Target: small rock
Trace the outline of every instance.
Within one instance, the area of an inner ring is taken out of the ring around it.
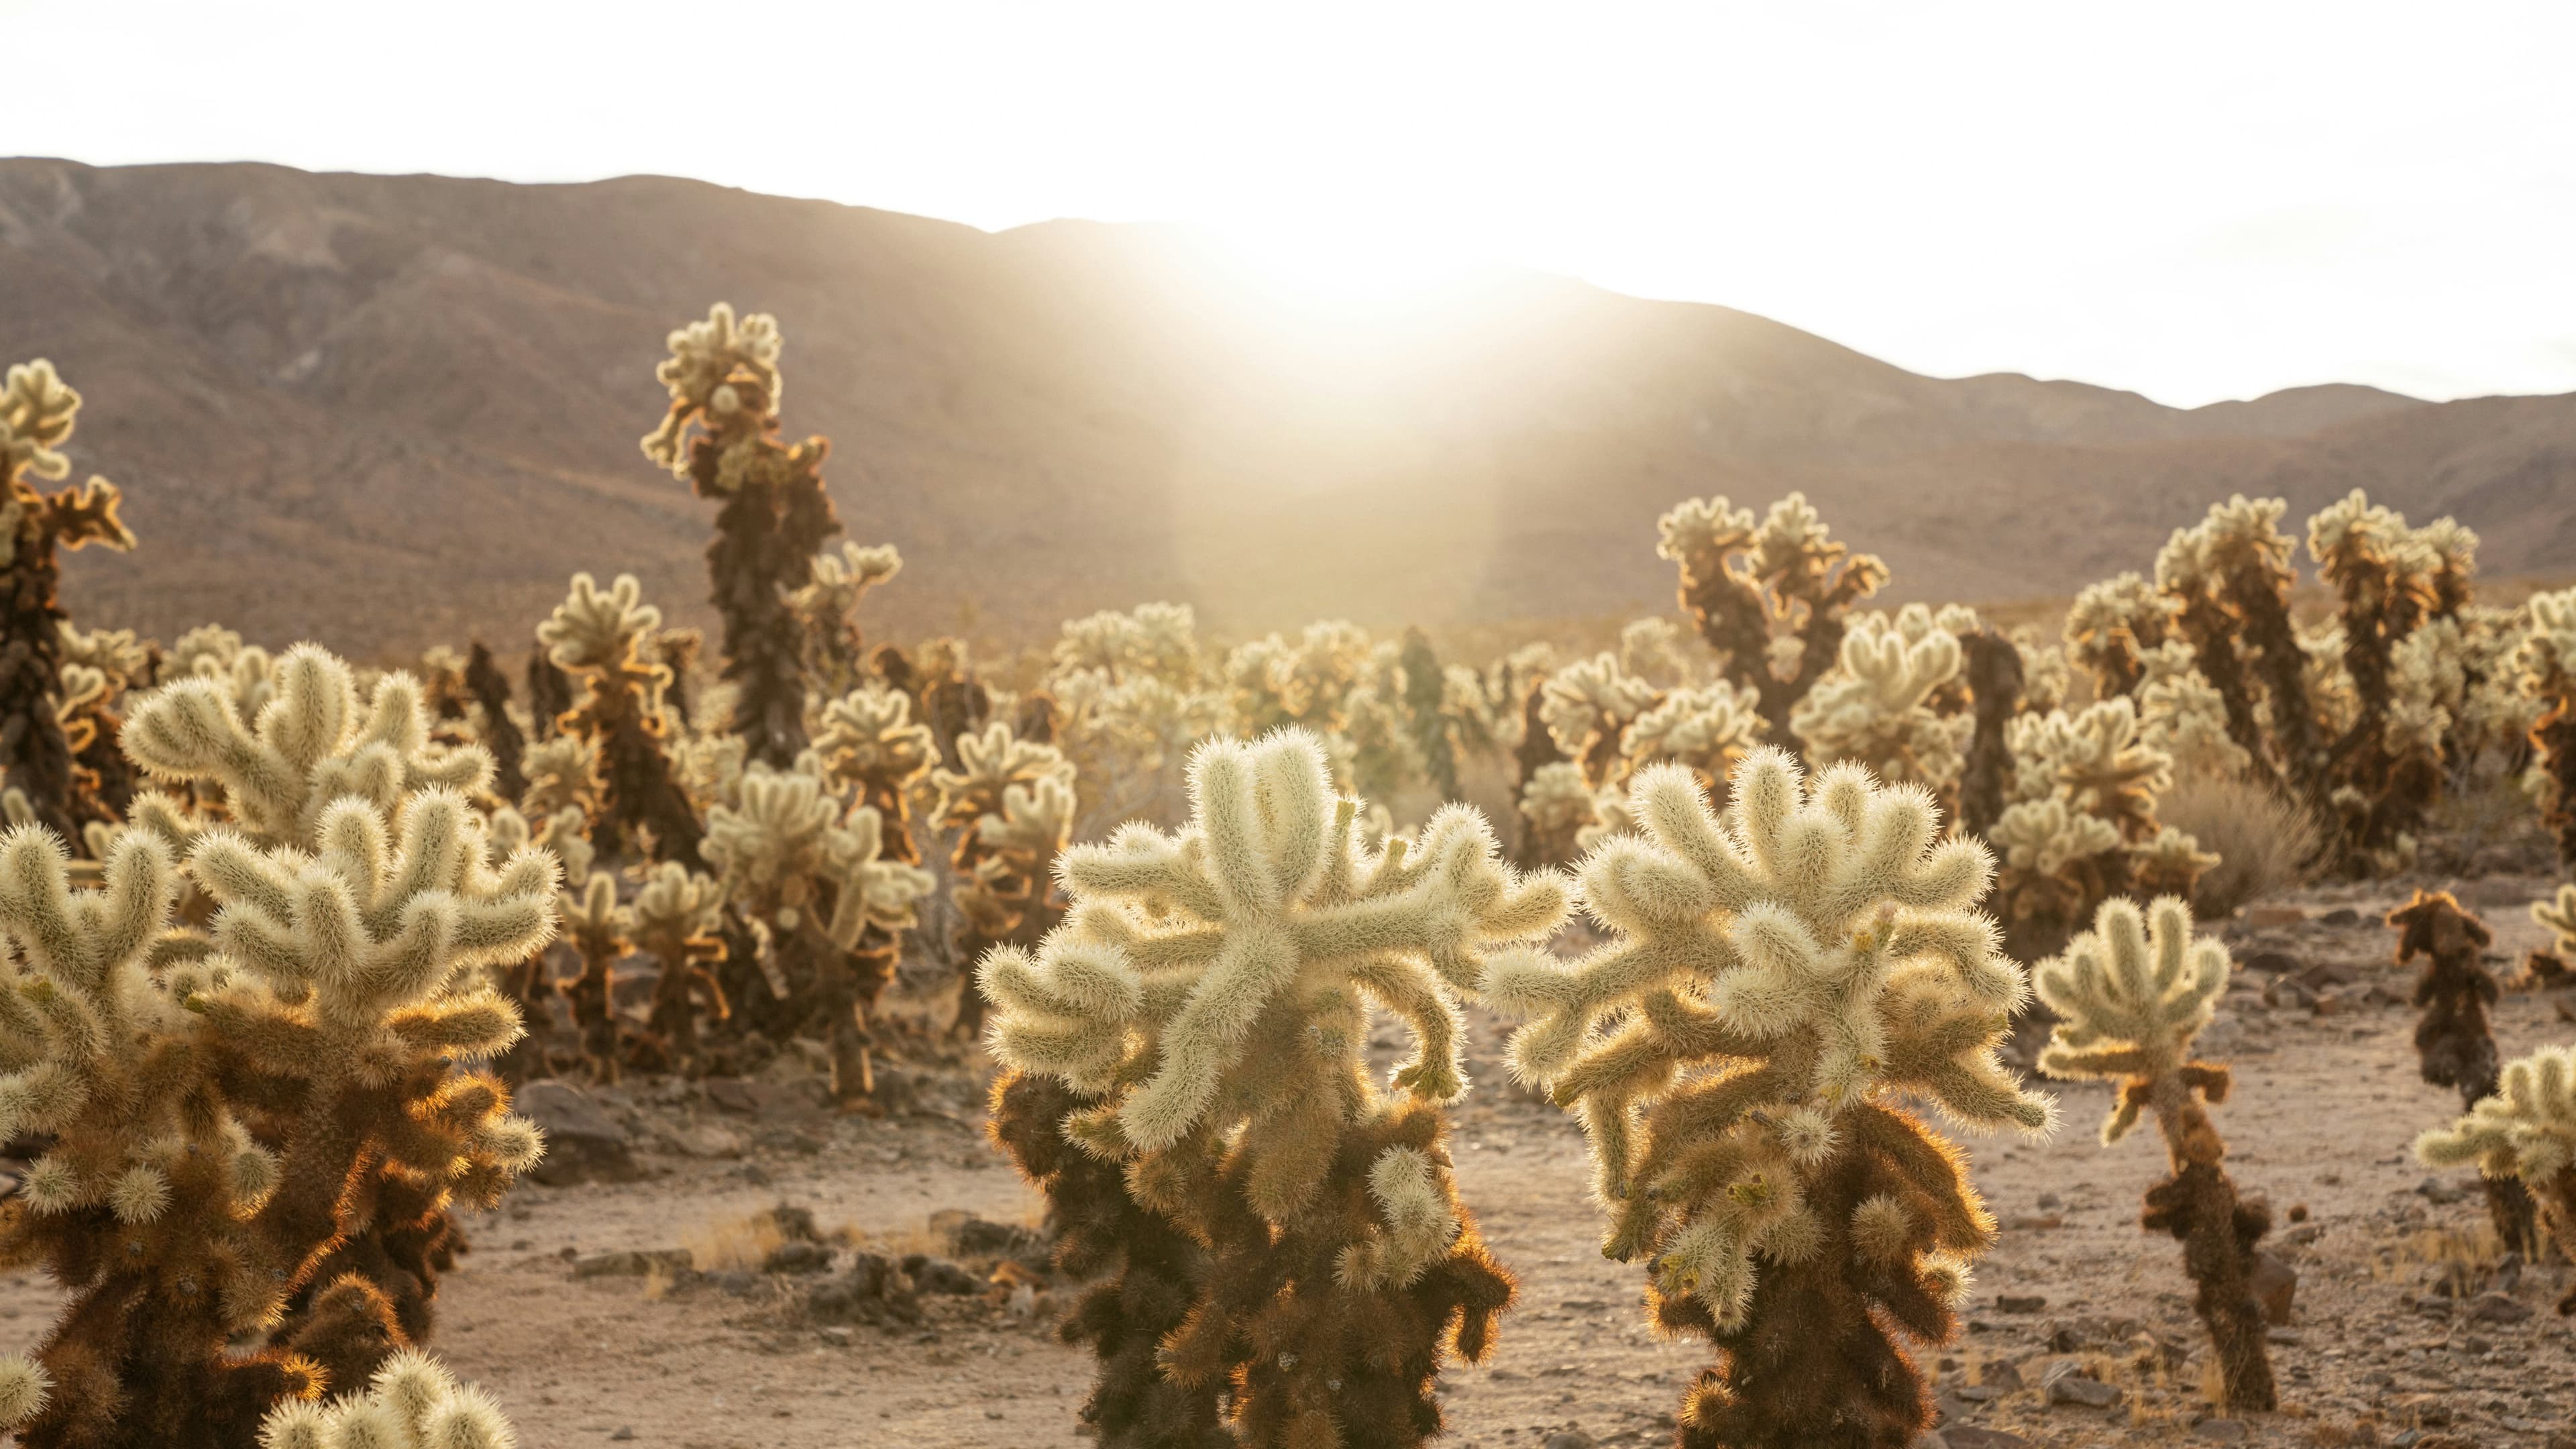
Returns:
[[[1983,1364],[1980,1375],[1981,1383],[2006,1391],[2019,1390],[2026,1386],[2019,1364],[2007,1359]]]
[[[824,1244],[808,1241],[788,1241],[771,1250],[765,1257],[762,1267],[766,1273],[806,1276],[828,1272],[832,1259],[832,1250]]]
[[[981,1292],[986,1285],[974,1275],[955,1263],[921,1254],[909,1254],[902,1261],[903,1270],[919,1291],[926,1293],[956,1295],[973,1295]]]
[[[2295,1269],[2270,1253],[2257,1251],[2248,1287],[2263,1309],[2267,1323],[2280,1325],[2288,1323],[2293,1311],[2299,1276]]]
[[[2332,927],[2347,927],[2360,924],[2361,917],[2358,911],[2349,907],[2340,907],[2327,913],[2319,918],[2321,924]],[[2231,1421],[2207,1421],[2211,1422],[2233,1422]]]
[[[2420,1181],[2414,1190],[2416,1194],[2436,1204],[2447,1204],[2459,1201],[2467,1194],[2465,1189],[2436,1177],[2428,1176]]]
[[[2259,928],[2289,926],[2303,924],[2308,918],[2305,908],[2294,905],[2257,905],[2246,908],[2244,918],[2249,925]]]
[[[2195,1436],[2217,1442],[2234,1443],[2245,1441],[2251,1435],[2248,1426],[2242,1421],[2224,1418],[2211,1418],[2202,1421],[2194,1427]]]
[[[1995,1301],[1998,1312],[2018,1314],[2036,1313],[2045,1308],[2047,1301],[2045,1296],[2000,1294]]]
[[[2013,1432],[1968,1425],[1946,1427],[1941,1431],[1949,1449],[2033,1449],[2032,1441]]]
[[[991,1221],[959,1209],[947,1209],[930,1215],[929,1226],[952,1254],[966,1258],[1002,1257],[1043,1262],[1049,1249],[1042,1235],[1027,1226]]]
[[[1971,1403],[1988,1403],[2002,1397],[2006,1391],[2002,1388],[1991,1384],[1964,1385],[1954,1391],[1958,1397]]]
[[[633,1441],[637,1436],[631,1426],[620,1426],[608,1436],[611,1441]]]
[[[837,1346],[849,1346],[854,1340],[854,1334],[850,1328],[835,1325],[822,1328],[819,1333],[824,1340]]]
[[[2116,1386],[2070,1373],[2053,1378],[2047,1386],[2047,1400],[2052,1405],[2071,1405],[2098,1409],[2109,1408],[2117,1404],[2123,1396],[2122,1391]]]
[[[693,1157],[708,1159],[727,1159],[740,1158],[745,1150],[743,1139],[731,1130],[713,1123],[704,1123],[685,1128],[675,1134],[673,1139],[679,1150]]]
[[[2339,961],[2324,961],[2311,964],[2299,971],[2298,980],[2312,989],[2321,990],[2327,987],[2356,984],[2362,974],[2351,964]]]
[[[550,1079],[525,1084],[514,1093],[513,1109],[534,1122],[545,1133],[544,1155],[528,1176],[550,1187],[589,1181],[633,1181],[643,1175],[634,1159],[627,1132],[595,1099],[569,1083]]]
[[[2533,1309],[2499,1292],[2487,1292],[2479,1295],[2470,1302],[2468,1316],[2474,1322],[2506,1324],[2523,1322],[2533,1317]]]
[[[1597,1441],[1589,1434],[1579,1429],[1566,1429],[1550,1434],[1543,1442],[1542,1449],[1596,1449]]]

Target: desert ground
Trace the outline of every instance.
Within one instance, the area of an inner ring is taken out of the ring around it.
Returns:
[[[2294,1306],[2271,1340],[2283,1411],[2243,1422],[2212,1410],[2202,1380],[2208,1356],[2174,1244],[2139,1231],[2136,1201],[2164,1166],[2152,1131],[2098,1145],[2107,1088],[2059,1084],[2063,1123],[2051,1141],[1972,1140],[1978,1180],[2005,1231],[1984,1263],[1961,1340],[1921,1352],[1936,1374],[1945,1449],[2151,1444],[2576,1445],[2576,1327],[2552,1309],[2572,1279],[2564,1263],[2500,1263],[2473,1177],[2426,1172],[2407,1151],[2412,1135],[2457,1110],[2453,1094],[2419,1082],[2410,1038],[2412,969],[2393,965],[2380,917],[2412,882],[2313,888],[2227,928],[2240,973],[2203,1047],[2235,1064],[2239,1088],[2219,1115],[2240,1187],[2269,1198],[2277,1225],[2267,1245],[2297,1272]],[[912,1069],[912,1106],[884,1120],[830,1115],[810,1065],[791,1056],[754,1082],[645,1081],[582,1089],[596,1132],[623,1139],[633,1181],[522,1182],[498,1211],[468,1220],[472,1249],[442,1285],[436,1345],[458,1372],[500,1396],[531,1449],[627,1443],[676,1449],[974,1449],[1082,1443],[1088,1355],[1056,1342],[1048,1321],[1064,1286],[1004,1260],[1042,1261],[1042,1205],[981,1133],[984,1066],[954,1057]],[[1513,1088],[1501,1066],[1503,1026],[1479,1014],[1472,1047],[1479,1083],[1457,1116],[1461,1187],[1521,1288],[1490,1362],[1448,1371],[1441,1395],[1461,1449],[1558,1449],[1666,1442],[1684,1389],[1707,1357],[1699,1344],[1656,1341],[1638,1310],[1643,1270],[1600,1258],[1582,1134],[1567,1116]],[[2522,988],[2505,995],[2494,1029],[2508,1057],[2576,1033],[2576,993]],[[2545,880],[2506,874],[2456,884],[2495,929],[2500,972],[2541,940],[2521,911]],[[57,1301],[41,1279],[0,1279],[0,1350],[32,1347]],[[916,1260],[913,1292],[851,1297],[859,1253]],[[558,1085],[529,1094],[560,1114],[570,1093]]]

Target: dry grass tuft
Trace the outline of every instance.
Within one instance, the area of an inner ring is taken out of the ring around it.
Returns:
[[[2203,875],[2194,893],[2194,911],[2203,920],[2222,919],[2250,903],[2294,889],[2313,877],[2323,837],[2312,811],[2258,781],[2233,777],[2195,774],[2180,777],[2157,804],[2161,821],[2194,835],[2202,849],[2220,855],[2221,863]]]
[[[712,1217],[683,1235],[682,1246],[690,1253],[693,1267],[699,1272],[758,1271],[771,1253],[785,1240],[773,1212],[760,1212]]]

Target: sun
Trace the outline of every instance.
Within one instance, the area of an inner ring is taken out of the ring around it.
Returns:
[[[1210,230],[1218,249],[1286,301],[1368,310],[1434,299],[1495,270],[1495,265],[1453,239],[1410,226],[1359,219],[1266,219],[1213,225]]]

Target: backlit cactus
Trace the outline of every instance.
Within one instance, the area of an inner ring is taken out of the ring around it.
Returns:
[[[2576,1262],[2576,1047],[2547,1047],[2505,1065],[2498,1092],[2481,1100],[2448,1128],[2428,1130],[2414,1143],[2417,1157],[2431,1167],[2451,1167],[2475,1164],[2487,1178],[2519,1180],[2535,1205],[2539,1225],[2570,1262]],[[2576,1313],[2576,1290],[2572,1290],[2557,1304],[2561,1315]]]
[[[1829,541],[1828,530],[1802,494],[1794,492],[1774,504],[1758,526],[1749,510],[1734,509],[1724,497],[1685,502],[1660,519],[1658,553],[1680,566],[1680,602],[1705,641],[1724,656],[1727,677],[1760,690],[1767,728],[1774,738],[1787,738],[1790,710],[1839,658],[1847,611],[1885,584],[1889,573],[1876,555],[1850,554],[1847,545]]]
[[[365,1389],[324,1402],[304,1401],[285,1404],[268,1415],[259,1432],[259,1449],[515,1449],[516,1435],[497,1404],[480,1389],[459,1385],[441,1363],[415,1351],[404,1351],[388,1360]]]
[[[1054,891],[1055,864],[1067,842],[1075,813],[1074,768],[1055,747],[1017,739],[1010,725],[996,722],[980,734],[958,741],[959,769],[933,771],[930,781],[939,794],[932,818],[936,828],[955,832],[957,841],[950,865],[957,882],[953,897],[962,917],[954,944],[960,960],[978,961],[998,945],[1034,946],[1062,918],[1063,906]],[[954,1029],[968,1036],[982,1032],[986,1002],[973,980],[962,982]]]
[[[1941,714],[1933,706],[1935,694],[1959,678],[1966,658],[1960,637],[1923,616],[1912,633],[1882,612],[1862,616],[1842,639],[1837,668],[1817,681],[1791,712],[1790,727],[1805,742],[1808,759],[1820,765],[1849,760],[1864,765],[1883,780],[1920,783],[1936,791],[1955,786],[1963,770],[1974,718],[1964,713]]]
[[[2576,872],[2576,588],[2536,595],[2527,602],[2529,621],[2515,660],[2524,693],[2538,704],[2542,712],[2530,728],[2529,738],[2539,753],[2539,791],[2545,824],[2554,832],[2561,868]]]
[[[1708,1337],[1724,1355],[1691,1391],[1680,1416],[1682,1445],[1821,1443],[1901,1447],[1929,1424],[1929,1397],[1897,1334],[1938,1343],[1953,1333],[1970,1263],[1995,1236],[1960,1154],[1905,1107],[1912,1095],[1973,1126],[2047,1130],[2052,1109],[1999,1066],[1994,1047],[2027,991],[2020,966],[1997,954],[1994,924],[1971,909],[1991,875],[1982,845],[1940,840],[1934,803],[1919,786],[1881,786],[1854,764],[1808,776],[1782,751],[1764,749],[1739,766],[1721,818],[1686,769],[1658,765],[1636,777],[1629,806],[1643,834],[1610,836],[1580,866],[1580,899],[1613,939],[1572,964],[1527,949],[1498,955],[1486,974],[1485,995],[1498,1009],[1530,1019],[1511,1039],[1512,1067],[1580,1115],[1592,1144],[1599,1198],[1612,1214],[1605,1254],[1652,1262],[1650,1302],[1660,1327]]]
[[[0,780],[22,792],[41,822],[74,840],[81,822],[103,817],[95,774],[81,769],[58,714],[63,698],[63,627],[67,621],[59,600],[59,551],[96,543],[117,551],[131,550],[136,540],[118,516],[121,495],[115,485],[100,477],[48,494],[37,483],[66,477],[71,464],[58,448],[73,432],[82,397],[62,382],[49,360],[10,366],[0,390],[0,601],[0,755]]]
[[[611,855],[649,848],[654,858],[698,864],[701,831],[696,815],[674,779],[666,744],[671,730],[663,699],[672,677],[670,669],[646,651],[660,630],[661,612],[641,600],[640,583],[631,575],[621,575],[604,591],[589,573],[575,574],[567,598],[536,631],[551,663],[582,684],[580,700],[557,722],[562,733],[583,740],[595,754],[599,807],[592,825],[594,842]]]
[[[996,949],[980,972],[996,1010],[989,1041],[1015,1072],[1061,1079],[1070,1090],[1061,1130],[1097,1158],[1122,1164],[1135,1205],[1208,1246],[1189,1312],[1162,1343],[1159,1371],[1209,1404],[1222,1400],[1241,1442],[1257,1446],[1414,1445],[1441,1427],[1429,1384],[1449,1346],[1480,1359],[1512,1283],[1492,1262],[1450,1182],[1441,1105],[1465,1089],[1454,994],[1474,981],[1491,944],[1549,930],[1564,910],[1553,881],[1513,877],[1479,816],[1456,806],[1376,852],[1355,839],[1358,802],[1333,797],[1318,741],[1297,731],[1250,743],[1210,742],[1191,761],[1193,822],[1176,836],[1138,825],[1066,852],[1061,870],[1073,910],[1036,952]],[[1412,1030],[1418,1049],[1381,1093],[1363,1061],[1373,1009],[1389,1013]],[[1143,1397],[1146,1362],[1107,1355],[1091,1412]]]
[[[813,582],[815,557],[842,527],[820,473],[830,442],[818,435],[790,445],[779,438],[782,338],[774,318],[761,313],[738,318],[729,304],[718,302],[704,319],[669,334],[670,356],[656,371],[671,397],[663,423],[641,441],[644,454],[690,483],[698,496],[721,503],[707,557],[715,605],[724,622],[722,677],[737,687],[730,730],[745,739],[751,761],[787,768],[806,744],[806,633],[791,599]]]
[[[2276,1406],[2276,1390],[2267,1355],[2265,1320],[2252,1288],[2257,1244],[2270,1227],[2267,1207],[2242,1200],[2222,1164],[2226,1148],[2206,1109],[2225,1100],[2231,1080],[2226,1066],[2192,1059],[2193,1039],[2208,1025],[2232,968],[2225,946],[2214,939],[2195,939],[2189,907],[2178,897],[2160,897],[2144,912],[2126,899],[2103,903],[2091,928],[2036,970],[2038,995],[2060,1018],[2038,1066],[2052,1077],[2111,1080],[2117,1093],[2101,1134],[2106,1145],[2118,1141],[2150,1110],[2163,1138],[2172,1175],[2146,1192],[2142,1226],[2169,1234],[2185,1245],[2185,1269],[2198,1288],[2194,1306],[2215,1346],[2227,1407],[2265,1412]]]
[[[756,925],[755,963],[774,1000],[791,1006],[781,1025],[791,1030],[810,1018],[823,1029],[833,1061],[833,1094],[845,1105],[860,1105],[875,1091],[868,1016],[894,965],[891,935],[912,923],[915,903],[935,885],[927,871],[885,855],[879,812],[853,803],[826,783],[810,753],[796,770],[780,772],[753,762],[734,785],[735,803],[710,810],[704,851],[730,902]]]
[[[35,1355],[50,1392],[18,1433],[26,1445],[244,1444],[271,1405],[372,1373],[377,1358],[426,1334],[435,1275],[455,1245],[445,1219],[451,1201],[489,1207],[541,1146],[495,1079],[460,1066],[493,1056],[519,1035],[519,1019],[483,971],[534,951],[552,931],[556,862],[540,850],[490,861],[481,824],[454,786],[479,786],[491,765],[478,749],[424,756],[426,722],[408,676],[385,676],[363,718],[347,666],[306,645],[281,661],[278,695],[245,727],[228,695],[202,676],[176,682],[137,705],[128,745],[156,776],[219,785],[238,824],[203,823],[167,797],[110,842],[101,891],[70,891],[62,851],[45,833],[21,830],[0,843],[0,929],[15,945],[16,977],[0,995],[5,1131],[51,1141],[26,1178],[24,1210],[0,1225],[0,1257],[48,1266],[75,1300]],[[219,908],[192,948],[171,950],[181,873]],[[234,1336],[265,1331],[267,1342],[246,1355],[227,1349]]]

